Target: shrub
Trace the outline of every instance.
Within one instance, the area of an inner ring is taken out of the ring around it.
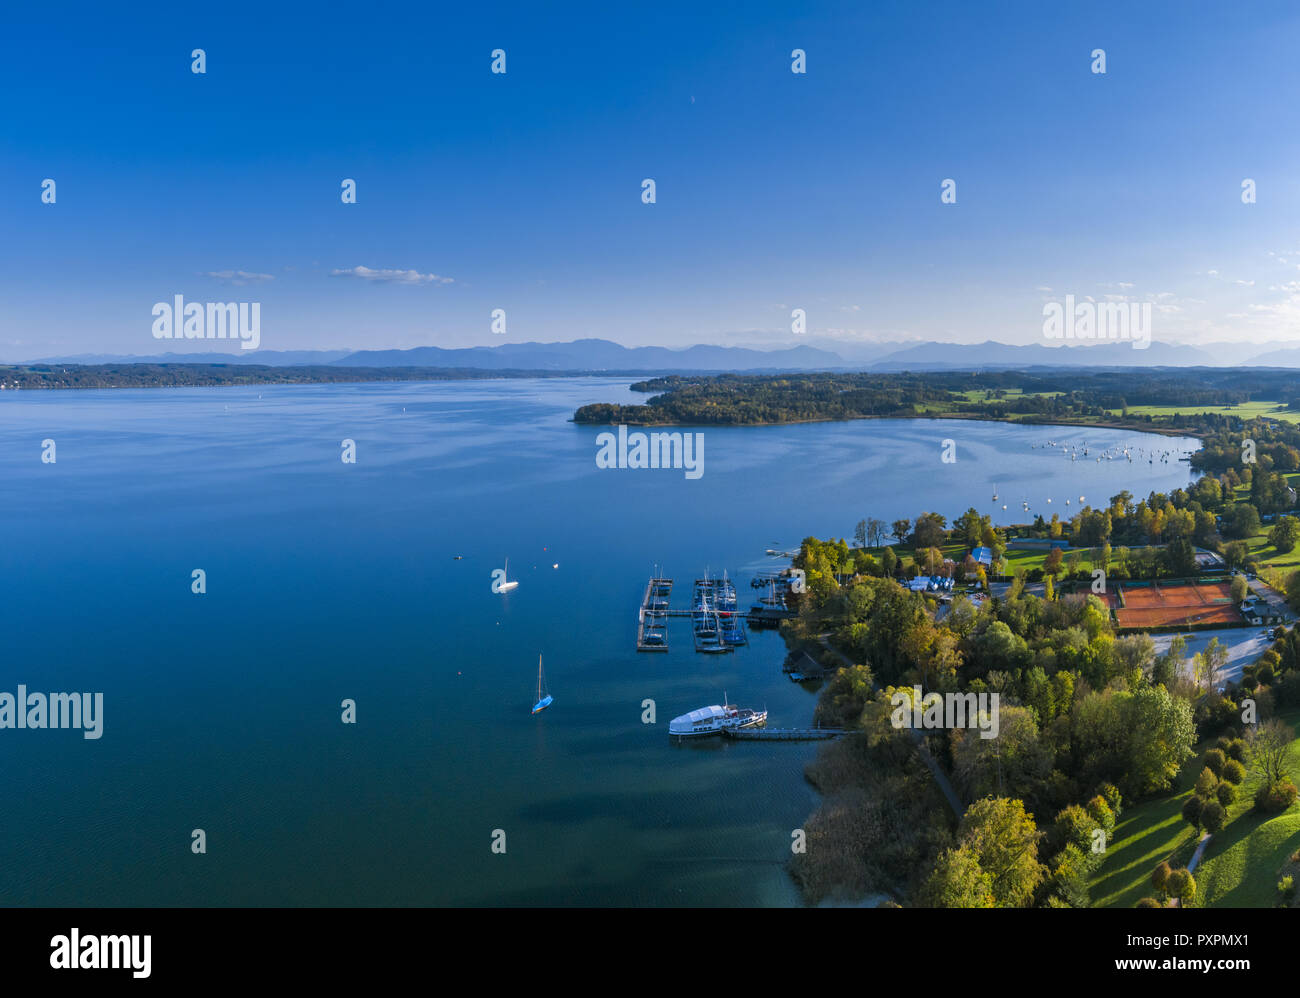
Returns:
[[[1052,875],[1055,882],[1052,896],[1057,897],[1065,907],[1086,908],[1090,906],[1088,883],[1088,875],[1102,856],[1078,848],[1074,843],[1068,843],[1058,856]]]
[[[1262,784],[1255,793],[1254,804],[1257,809],[1265,813],[1278,813],[1287,809],[1294,803],[1297,797],[1297,787],[1288,780],[1283,779],[1275,782]]]
[[[1201,797],[1193,795],[1188,798],[1181,811],[1182,818],[1195,828],[1199,830],[1200,826],[1201,816],[1204,806],[1204,802]]]
[[[1225,752],[1217,748],[1208,750],[1205,756],[1205,766],[1217,777],[1221,777],[1226,760]]]
[[[1222,782],[1216,789],[1216,797],[1219,804],[1226,809],[1236,802],[1238,794],[1236,786],[1228,782]]]
[[[1294,896],[1295,892],[1293,877],[1289,875],[1282,878],[1277,885],[1277,889],[1284,899],[1288,901]]]
[[[1204,767],[1196,781],[1195,786],[1195,794],[1197,797],[1208,798],[1213,794],[1214,790],[1218,783],[1218,779],[1209,767]]]
[[[1149,897],[1144,897],[1139,900],[1135,906],[1137,908],[1158,908],[1165,907],[1154,899]]]
[[[1201,822],[1205,829],[1212,834],[1219,832],[1222,828],[1226,819],[1226,812],[1223,806],[1216,800],[1205,804],[1201,814]]]
[[[1189,871],[1185,869],[1180,869],[1172,872],[1169,879],[1169,891],[1172,896],[1180,898],[1185,901],[1194,898],[1196,893],[1196,883]]]
[[[1113,815],[1118,816],[1122,811],[1122,799],[1119,789],[1113,784],[1108,782],[1102,784],[1098,789],[1098,793],[1103,797],[1110,808]]]
[[[1285,706],[1295,706],[1300,705],[1300,670],[1294,669],[1284,674],[1274,688],[1278,704]]]
[[[1244,765],[1239,761],[1235,759],[1229,759],[1225,764],[1222,776],[1223,782],[1235,785],[1240,784],[1245,777],[1246,771]]]
[[[1090,851],[1094,831],[1102,825],[1095,817],[1077,805],[1072,805],[1059,812],[1050,831],[1049,842],[1063,849],[1073,845],[1080,855],[1077,862],[1089,871],[1101,861],[1101,856]]]
[[[1151,877],[1151,882],[1153,887],[1163,896],[1167,890],[1168,879],[1172,871],[1168,863],[1163,861],[1154,868]]]
[[[1093,797],[1086,806],[1087,813],[1105,830],[1108,839],[1115,826],[1116,820],[1114,815],[1105,799],[1100,794]]]
[[[1239,718],[1239,711],[1236,703],[1224,696],[1215,694],[1206,697],[1197,704],[1194,711],[1194,720],[1202,736],[1207,737],[1228,730]]]
[[[1228,747],[1226,752],[1229,758],[1238,762],[1244,763],[1246,759],[1246,745],[1244,739],[1238,737],[1230,740]]]

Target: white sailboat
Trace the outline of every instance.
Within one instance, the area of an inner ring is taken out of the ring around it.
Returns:
[[[542,662],[542,657],[539,653],[539,662],[537,695],[538,699],[532,709],[532,713],[535,714],[545,709],[551,705],[553,701],[552,696],[545,692],[545,685]]]
[[[503,570],[503,578],[498,590],[502,593],[511,591],[519,585],[518,581],[508,581],[508,557],[505,560],[505,566]]]

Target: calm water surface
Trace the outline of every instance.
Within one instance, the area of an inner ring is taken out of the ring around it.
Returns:
[[[640,400],[621,380],[581,379],[0,394],[0,558],[5,646],[0,658],[0,690],[103,691],[104,735],[98,742],[69,731],[0,731],[0,905],[390,905],[465,904],[798,905],[786,868],[791,833],[817,803],[802,774],[817,745],[718,742],[672,747],[665,729],[672,716],[723,699],[770,709],[773,725],[808,723],[816,695],[782,676],[783,644],[768,631],[733,656],[696,656],[686,621],[673,621],[668,655],[635,653],[636,604],[655,565],[679,581],[673,605],[685,606],[693,576],[727,568],[750,603],[749,578],[807,535],[851,536],[856,521],[978,508],[1007,523],[1026,501],[1045,513],[1082,494],[1097,502],[1127,487],[1135,496],[1188,484],[1186,463],[1068,461],[1047,440],[1191,452],[1196,442],[1122,432],[923,419],[705,430],[705,473],[596,469],[596,429],[567,422],[583,402]],[[532,717],[537,654],[544,653],[554,707]],[[508,557],[518,590],[494,596],[490,573]],[[356,700],[358,724],[340,723],[342,699]],[[41,440],[57,441],[57,464],[41,464]],[[339,461],[343,438],[357,441],[357,464]],[[942,439],[957,441],[957,463],[939,462]],[[207,571],[207,595],[189,591],[194,568]],[[207,855],[190,853],[194,828],[207,832]],[[642,700],[655,700],[658,724],[642,724]],[[490,852],[493,829],[506,831],[506,854]]]

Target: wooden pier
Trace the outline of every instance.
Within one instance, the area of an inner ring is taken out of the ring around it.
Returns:
[[[837,738],[849,733],[844,728],[777,728],[757,727],[755,728],[725,728],[722,733],[729,738],[748,740],[767,740],[790,741],[827,740]]]
[[[672,578],[650,577],[645,588],[639,609],[637,635],[637,650],[647,652],[668,652],[667,621],[671,619],[692,619],[696,652],[707,654],[730,653],[748,644],[747,623],[751,617],[736,605],[737,597],[734,585],[725,576],[695,578],[691,609],[671,609],[669,600],[673,585]]]
[[[673,579],[651,578],[648,582],[640,607],[637,635],[637,652],[667,652],[666,621],[669,614],[668,605],[673,583]]]

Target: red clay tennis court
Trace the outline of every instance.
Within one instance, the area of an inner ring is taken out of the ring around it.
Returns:
[[[1243,619],[1238,606],[1232,599],[1229,583],[1224,582],[1165,584],[1156,583],[1134,584],[1120,584],[1117,591],[1110,593],[1108,601],[1114,609],[1119,628],[1150,628],[1170,626],[1210,625],[1242,623]]]

